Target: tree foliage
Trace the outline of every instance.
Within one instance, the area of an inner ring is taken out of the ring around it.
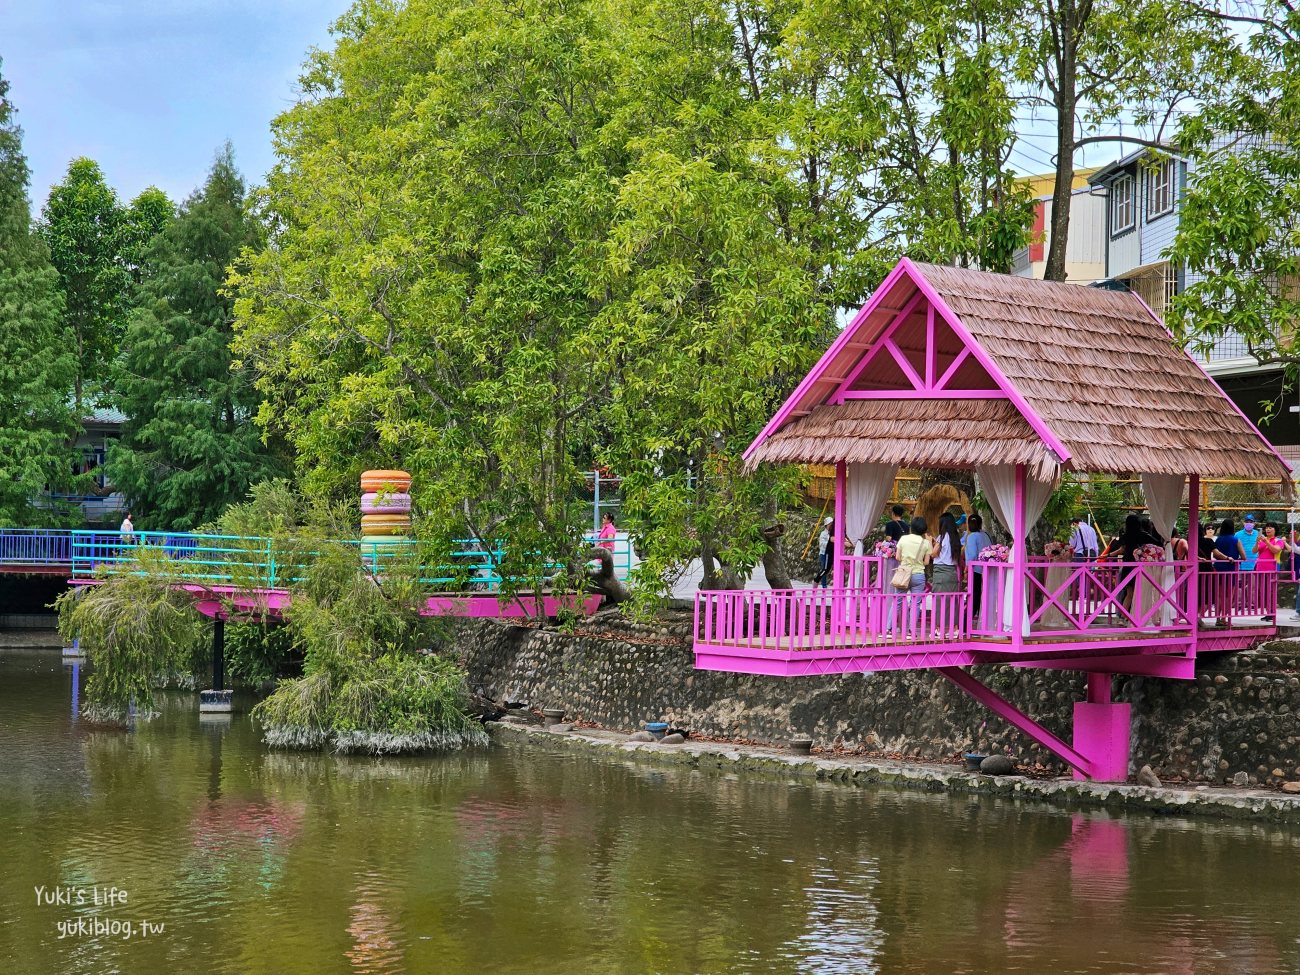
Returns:
[[[1289,3],[1268,0],[1258,18],[1245,18],[1252,29],[1249,52],[1253,68],[1240,74],[1240,83],[1207,106],[1202,116],[1186,121],[1181,140],[1195,162],[1193,178],[1182,202],[1178,233],[1170,254],[1174,261],[1186,263],[1188,286],[1173,300],[1170,319],[1182,339],[1203,352],[1227,336],[1240,336],[1258,361],[1284,369],[1289,384],[1295,381],[1300,362],[1296,323],[1300,320],[1300,114],[1300,14]]]
[[[63,182],[52,187],[42,213],[41,233],[47,244],[64,299],[64,326],[76,358],[77,369],[73,387],[73,402],[80,417],[87,384],[96,384],[105,377],[107,365],[117,350],[129,301],[130,276],[120,254],[126,215],[95,161],[83,157],[72,160]]]
[[[134,266],[145,269],[137,306],[129,318],[114,376],[115,399],[127,417],[121,439],[108,458],[108,477],[126,494],[142,527],[185,530],[211,520],[229,504],[245,496],[250,486],[283,470],[280,455],[265,445],[252,421],[259,402],[250,371],[233,364],[230,350],[232,301],[222,290],[227,272],[245,248],[255,249],[261,243],[261,229],[244,207],[245,189],[228,146],[217,157],[205,185],[187,200],[173,220],[167,221],[164,203],[153,194],[139,201],[132,227],[163,226]]]
[[[61,486],[71,470],[69,444],[76,428],[67,399],[74,382],[76,363],[62,326],[62,305],[57,272],[51,265],[46,244],[32,229],[27,189],[29,173],[6,82],[0,76],[0,518],[7,524],[29,524],[34,515],[27,502],[47,486]]]
[[[1005,55],[968,27],[985,5],[918,3],[912,19],[819,3],[650,3],[424,0],[406,4],[360,2],[337,23],[334,50],[315,53],[302,78],[303,99],[275,123],[280,159],[258,204],[270,241],[236,278],[239,354],[258,369],[266,400],[260,422],[293,443],[310,489],[347,497],[365,466],[400,466],[413,471],[416,500],[443,538],[508,539],[506,574],[536,582],[545,564],[571,558],[582,522],[572,503],[583,467],[602,462],[626,476],[623,516],[647,556],[644,573],[652,591],[692,555],[705,554],[710,580],[720,584],[748,571],[763,554],[762,522],[792,485],[790,471],[745,472],[738,456],[832,333],[843,309],[860,302],[900,254],[1002,268],[1026,237],[1030,213],[1004,165],[1012,137],[1010,96],[997,77]],[[895,121],[910,127],[908,138],[890,139]]]

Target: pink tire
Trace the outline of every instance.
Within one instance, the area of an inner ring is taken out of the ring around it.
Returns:
[[[389,493],[367,492],[361,496],[360,508],[363,514],[408,514],[411,510],[411,496],[406,493]]]

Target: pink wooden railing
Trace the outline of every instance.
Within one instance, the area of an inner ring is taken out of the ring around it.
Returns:
[[[839,556],[838,561],[840,568],[839,578],[844,589],[867,589],[879,592],[888,589],[888,580],[881,577],[885,560],[877,556],[848,556]]]
[[[1227,572],[1201,571],[1198,595],[1198,617],[1203,620],[1229,619],[1245,617],[1276,616],[1280,573],[1245,570],[1232,570]]]
[[[965,638],[967,593],[880,593],[854,589],[818,589],[703,591],[697,593],[695,607],[695,637],[697,642],[782,651],[795,651],[844,646],[953,643]]]
[[[1125,563],[1079,563],[1033,559],[1026,568],[1024,587],[1025,612],[1030,631],[1066,635],[1113,635],[1135,630],[1150,631],[1186,630],[1190,627],[1187,596],[1194,570],[1187,562]],[[1012,567],[1004,563],[978,563],[984,570],[984,589],[980,614],[972,623],[971,633],[975,636],[1003,636],[1011,630],[1004,589],[1012,584]]]

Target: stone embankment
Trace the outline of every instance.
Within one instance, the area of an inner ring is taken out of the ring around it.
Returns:
[[[565,707],[570,718],[631,732],[647,721],[663,721],[707,736],[772,743],[810,737],[818,750],[830,748],[923,761],[949,760],[965,751],[1011,754],[1016,760],[1062,770],[1059,762],[937,675],[926,671],[788,679],[694,670],[688,616],[638,624],[615,613],[601,613],[571,631],[517,626],[494,620],[464,621],[457,643],[475,691],[493,699],[519,701],[536,708]],[[1202,657],[1195,681],[1117,677],[1113,697],[1133,704],[1132,770],[1150,764],[1164,782],[1276,786],[1300,780],[1300,643],[1285,639],[1241,653]],[[1084,696],[1081,674],[999,666],[975,669],[982,680],[1059,735],[1069,735],[1073,703]]]
[[[1070,808],[1100,808],[1115,811],[1300,823],[1300,797],[1262,789],[1240,789],[1207,786],[1150,788],[1144,786],[1078,782],[1067,779],[1033,779],[1022,776],[994,776],[962,771],[950,765],[880,761],[855,756],[811,757],[760,746],[693,742],[674,744],[634,741],[625,736],[603,731],[577,730],[567,723],[550,729],[492,722],[487,725],[494,741],[571,751],[580,751],[607,759],[651,765],[737,773],[794,780],[813,779],[866,787],[877,786],[986,796],[991,798],[1049,803]]]

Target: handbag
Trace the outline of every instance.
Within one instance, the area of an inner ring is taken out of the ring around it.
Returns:
[[[911,571],[906,565],[899,565],[894,571],[890,579],[890,583],[893,588],[901,590],[905,590],[910,588],[912,575]]]

